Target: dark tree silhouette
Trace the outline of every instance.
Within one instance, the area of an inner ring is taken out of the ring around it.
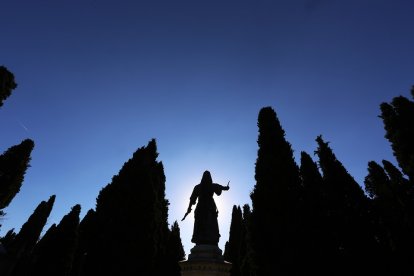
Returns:
[[[382,267],[383,271],[396,272],[394,271],[389,269],[394,266],[393,257],[395,251],[398,243],[396,240],[398,233],[401,228],[402,216],[401,209],[398,203],[396,192],[388,176],[382,167],[377,163],[371,160],[368,164],[368,175],[364,178],[365,190],[371,199],[372,207],[372,212],[371,216],[372,222],[375,228],[375,235],[379,244],[380,251],[378,265]]]
[[[298,243],[301,237],[299,223],[301,219],[299,211],[300,201],[300,180],[298,168],[293,158],[293,152],[290,145],[285,139],[285,133],[281,126],[274,110],[270,106],[260,110],[258,121],[259,132],[258,143],[258,157],[256,163],[255,177],[256,181],[251,197],[253,207],[249,232],[252,251],[252,270],[255,275],[278,275],[285,271],[293,271],[299,267],[293,265],[298,262]]]
[[[48,230],[41,240],[36,244],[32,257],[32,263],[28,271],[27,275],[48,275],[52,276],[59,275],[69,275],[71,269],[75,251],[77,246],[79,220],[79,216],[81,208],[80,205],[75,205],[68,214],[64,216],[58,225],[53,224]]]
[[[180,276],[181,274],[181,269],[178,263],[179,261],[183,261],[185,258],[185,254],[180,235],[180,229],[176,220],[171,227],[169,234],[167,246],[167,250],[165,262],[166,262],[164,273],[159,275],[163,275]]]
[[[336,275],[348,275],[357,269],[363,273],[368,273],[376,258],[376,243],[374,239],[373,230],[370,224],[369,213],[369,206],[368,201],[361,187],[347,171],[342,164],[336,157],[326,142],[319,136],[316,140],[318,144],[318,148],[316,152],[319,158],[319,164],[323,174],[323,179],[327,194],[329,216],[326,218],[330,228],[331,241],[330,256],[332,260],[329,264],[333,270],[332,273]],[[344,269],[338,270],[339,266]]]
[[[26,139],[19,144],[11,147],[0,156],[0,210],[8,206],[17,193],[20,191],[20,188],[24,179],[25,172],[29,166],[30,159],[30,155],[32,151],[34,146],[34,142],[30,139]]]
[[[252,254],[251,253],[251,249],[249,237],[249,226],[251,215],[251,210],[249,205],[245,204],[244,206],[243,204],[243,225],[241,237],[242,235],[242,237],[240,249],[240,275],[245,276],[250,276],[251,274],[251,264],[252,262],[251,258]]]
[[[14,228],[13,228],[9,230],[4,237],[1,237],[0,240],[1,244],[5,247],[4,250],[13,242],[17,234],[14,232]]]
[[[155,140],[151,140],[146,147],[142,147],[134,153],[132,158],[125,163],[118,175],[114,176],[111,183],[102,189],[97,199],[96,216],[97,232],[90,244],[83,271],[85,275],[99,274],[128,275],[158,275],[164,268],[166,260],[166,246],[168,238],[168,202],[165,198],[165,177],[162,163],[156,160],[158,155]]]
[[[32,251],[35,246],[51,212],[55,199],[54,195],[49,198],[48,202],[42,201],[37,207],[27,221],[23,225],[19,233],[14,237],[12,241],[6,243],[7,256],[7,260],[1,264],[2,271],[1,275],[19,275],[19,271],[23,270],[28,264]]]
[[[395,156],[399,165],[404,173],[409,176],[410,180],[414,183],[414,118],[414,102],[402,96],[394,98],[390,104],[386,103],[381,103],[381,118],[383,119],[384,127],[386,132],[385,136],[390,142]],[[411,91],[414,98],[414,86]]]
[[[225,244],[224,259],[227,261],[232,263],[232,267],[230,272],[231,276],[241,276],[240,266],[241,268],[241,251],[242,243],[244,242],[243,237],[244,232],[243,218],[241,208],[238,206],[234,205],[232,211],[232,217],[230,226],[229,239]]]
[[[368,174],[365,178],[365,189],[368,195],[373,199],[377,199],[382,200],[382,199],[389,200],[394,198],[394,192],[392,188],[390,180],[387,174],[381,166],[377,163],[371,160],[368,164]]]
[[[317,165],[306,152],[301,152],[301,158],[300,175],[302,180],[303,190],[304,211],[303,222],[304,236],[302,250],[306,256],[303,265],[303,274],[313,274],[315,273],[323,275],[331,273],[325,269],[330,267],[325,264],[329,261],[330,255],[329,250],[331,242],[329,233],[328,232],[329,226],[327,223],[328,210],[326,188],[324,185],[323,179],[318,169]]]
[[[92,209],[90,209],[82,220],[79,225],[78,234],[78,245],[75,254],[72,267],[71,274],[73,276],[83,275],[84,271],[83,270],[86,258],[88,254],[89,249],[95,246],[92,242],[96,241],[95,235],[99,235],[99,232],[97,228],[96,212]]]
[[[391,183],[390,184],[395,192],[398,198],[404,206],[412,211],[413,207],[412,205],[414,202],[414,190],[413,192],[414,185],[409,180],[405,178],[400,170],[390,162],[386,160],[382,160],[383,166],[386,172],[389,177]]]
[[[14,90],[17,86],[17,85],[15,81],[13,73],[12,73],[4,66],[0,66],[0,108],[3,104],[4,100],[6,100],[11,94],[13,89]]]
[[[410,267],[414,259],[412,256],[411,251],[414,244],[414,234],[412,206],[412,200],[410,200],[410,195],[407,190],[409,188],[408,181],[397,168],[388,161],[383,160],[384,170],[378,163],[371,161],[368,165],[368,174],[365,180],[366,190],[372,198],[374,222],[377,228],[377,233],[378,239],[381,244],[384,257],[383,263],[389,271],[402,276],[407,271],[411,271]]]

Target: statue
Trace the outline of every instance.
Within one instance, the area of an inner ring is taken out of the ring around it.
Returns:
[[[192,239],[191,241],[197,245],[203,244],[206,245],[218,245],[220,236],[219,231],[217,218],[218,212],[213,196],[214,193],[220,195],[224,191],[229,190],[229,182],[226,187],[216,183],[213,183],[211,175],[209,171],[204,171],[202,178],[201,183],[195,186],[191,195],[189,205],[186,213],[182,220],[182,222],[192,210],[192,205],[196,204],[198,198],[198,202],[194,214],[194,226]]]

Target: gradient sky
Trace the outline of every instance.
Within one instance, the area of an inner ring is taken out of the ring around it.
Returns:
[[[58,221],[77,203],[82,204],[82,216],[95,205],[95,200],[101,188],[107,184],[137,148],[146,145],[151,138],[157,138],[159,157],[165,167],[167,197],[170,201],[169,221],[180,220],[185,212],[193,186],[199,183],[204,170],[210,170],[214,181],[225,185],[229,179],[231,190],[217,198],[221,238],[219,246],[223,249],[228,236],[232,205],[250,203],[249,195],[255,183],[254,168],[257,155],[257,115],[261,107],[271,106],[275,109],[295,152],[296,161],[302,149],[312,154],[316,147],[315,136],[323,134],[337,156],[361,185],[367,172],[367,161],[394,160],[379,117],[379,104],[401,94],[407,97],[414,80],[414,2],[410,0],[355,0],[215,1],[180,0],[150,1],[17,1],[3,1],[1,8],[0,62],[15,74],[18,87],[0,110],[1,139],[0,152],[31,137],[36,143],[22,189],[8,208],[1,230],[2,235],[12,227],[19,229],[40,201],[56,193],[57,198],[47,227]],[[193,215],[180,224],[185,251],[190,253]]]

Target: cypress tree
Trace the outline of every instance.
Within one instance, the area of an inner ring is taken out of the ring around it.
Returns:
[[[326,183],[325,185],[335,185],[334,187],[330,187],[337,191],[337,196],[340,197],[343,202],[349,200],[349,204],[351,204],[356,208],[364,203],[366,198],[362,189],[359,185],[343,166],[341,162],[337,159],[332,150],[328,145],[329,143],[323,141],[322,136],[318,136],[316,140],[318,144],[318,148],[316,152],[319,158],[319,165],[322,170],[323,174],[323,178]]]
[[[312,159],[310,155],[305,152],[301,152],[301,156],[300,175],[302,180],[303,192],[303,202],[304,206],[303,227],[304,238],[303,240],[302,249],[305,255],[302,274],[311,274],[316,273],[324,275],[330,273],[326,271],[326,266],[325,262],[329,262],[329,246],[331,237],[327,231],[328,227],[326,223],[327,211],[327,197],[323,180],[316,163]]]
[[[319,158],[319,165],[323,173],[324,186],[326,187],[328,212],[327,222],[330,229],[331,240],[330,251],[330,256],[332,260],[329,264],[333,274],[338,275],[347,275],[356,271],[368,272],[376,259],[376,243],[374,239],[373,228],[370,222],[368,201],[361,187],[347,171],[342,164],[336,157],[326,142],[325,143],[320,135],[316,140],[318,144],[318,148],[316,152]],[[344,268],[338,272],[339,266]]]
[[[384,128],[386,132],[385,136],[390,142],[395,156],[399,165],[404,173],[409,176],[410,180],[414,182],[414,119],[414,102],[402,96],[394,98],[391,103],[383,103],[380,105],[381,111],[381,117],[384,124]],[[414,86],[411,92],[414,96]]]
[[[29,218],[23,225],[20,231],[16,236],[12,244],[10,245],[9,250],[15,252],[16,255],[19,256],[24,252],[31,252],[39,238],[44,226],[46,223],[54,204],[55,200],[55,194],[49,198],[48,202],[42,201],[36,208],[33,213]]]
[[[6,248],[10,246],[14,240],[16,236],[16,233],[14,232],[14,228],[13,228],[9,230],[4,237],[0,238],[0,241],[2,245]]]
[[[408,210],[412,211],[413,208],[414,198],[413,184],[403,176],[402,172],[390,162],[386,160],[382,160],[383,166],[388,176],[389,176],[390,184],[398,199],[403,206]]]
[[[165,198],[165,177],[162,163],[156,160],[158,155],[155,140],[151,140],[146,147],[142,147],[135,152],[130,160],[126,162],[118,174],[112,178],[112,182],[101,190],[97,199],[96,215],[98,234],[93,242],[85,261],[85,274],[153,275],[159,274],[165,264],[166,256],[166,247],[168,236],[168,202]]]
[[[251,194],[253,208],[249,228],[253,262],[251,268],[256,275],[276,275],[297,268],[294,264],[301,261],[298,257],[298,242],[300,226],[299,227],[300,217],[299,209],[300,203],[300,181],[298,168],[293,158],[293,152],[289,143],[285,139],[285,133],[281,126],[274,110],[270,106],[260,110],[258,121],[259,134],[258,141],[258,155],[256,163],[255,174],[256,183]]]
[[[30,261],[30,265],[26,269],[21,275],[25,275],[32,276],[37,275],[34,273],[40,273],[40,275],[50,275],[55,271],[54,267],[50,268],[50,262],[49,258],[53,259],[53,256],[48,256],[51,255],[54,249],[54,245],[56,244],[57,226],[54,222],[49,228],[43,236],[38,242],[35,247]]]
[[[251,274],[251,264],[252,262],[251,257],[252,257],[249,234],[249,226],[251,215],[251,210],[249,205],[245,204],[244,206],[243,204],[243,217],[242,224],[243,224],[241,236],[240,255],[239,261],[240,265],[240,275],[245,276],[250,276]]]
[[[78,242],[76,251],[74,257],[71,273],[72,276],[85,275],[83,270],[86,258],[88,256],[90,248],[94,247],[94,244],[91,244],[96,240],[95,236],[100,234],[99,233],[97,226],[96,212],[92,209],[90,209],[82,220],[79,225],[78,234]]]
[[[232,217],[230,226],[229,239],[226,243],[225,247],[224,256],[225,260],[232,263],[232,267],[230,273],[231,276],[241,276],[240,268],[241,264],[240,263],[240,258],[243,235],[243,221],[242,212],[240,206],[234,205],[232,211]]]
[[[69,275],[72,265],[74,255],[77,245],[79,218],[81,208],[80,205],[75,205],[68,214],[64,216],[58,225],[53,224],[36,246],[34,250],[32,261],[32,265],[29,271],[28,275],[48,275],[52,276],[59,275]]]
[[[9,265],[9,256],[8,256],[6,248],[12,243],[15,238],[16,234],[14,231],[14,228],[7,232],[5,236],[0,238],[0,273],[1,275],[6,274],[2,272],[5,271],[8,269]]]
[[[390,198],[392,194],[390,181],[386,173],[382,167],[377,163],[371,160],[368,164],[368,174],[365,178],[364,185],[365,183],[365,189],[368,195],[373,199]]]
[[[11,147],[0,156],[0,210],[8,206],[17,193],[20,191],[20,188],[24,179],[25,172],[29,166],[30,159],[30,155],[32,151],[34,146],[34,142],[30,139],[26,139],[19,144]]]
[[[387,251],[394,251],[396,243],[395,238],[396,232],[392,229],[395,228],[395,223],[394,219],[398,217],[397,221],[401,219],[401,215],[396,204],[396,195],[388,176],[382,167],[377,163],[371,160],[368,164],[368,174],[365,178],[364,185],[365,183],[365,189],[372,200],[372,216],[373,222],[376,228],[376,235],[381,246],[382,250],[385,255]]]
[[[322,177],[319,171],[316,163],[314,162],[309,154],[303,151],[301,153],[301,158],[300,175],[302,180],[302,184],[304,189],[307,193],[314,193],[316,194],[311,196],[314,197],[320,196],[323,188]]]
[[[180,235],[180,229],[176,220],[171,227],[169,234],[167,246],[167,250],[165,260],[166,265],[162,275],[181,276],[180,270],[179,261],[183,261],[185,258],[185,254]]]
[[[372,198],[373,212],[373,216],[376,229],[376,233],[377,239],[381,247],[382,257],[378,263],[382,270],[398,275],[405,275],[406,272],[412,270],[411,265],[414,260],[411,253],[412,248],[414,244],[412,217],[407,200],[406,192],[401,186],[404,179],[398,169],[389,162],[385,160],[383,160],[385,170],[378,164],[373,161],[369,162],[368,174],[365,180],[366,189]]]
[[[14,90],[17,86],[13,73],[12,73],[4,66],[0,66],[0,108],[3,104],[3,101],[7,99],[11,94],[13,89]]]
[[[387,160],[382,161],[385,170],[389,178],[389,182],[394,194],[395,199],[393,203],[393,210],[395,210],[390,219],[396,234],[394,234],[395,246],[395,257],[397,265],[401,268],[401,271],[411,271],[411,265],[414,261],[414,258],[411,252],[414,245],[414,196],[412,180],[407,180],[403,175],[400,170]]]
[[[34,248],[45,225],[52,209],[55,199],[54,195],[49,198],[48,202],[42,201],[37,207],[27,221],[23,225],[20,231],[10,243],[7,247],[8,257],[7,271],[3,271],[2,275],[8,275],[14,270],[13,275],[19,275],[19,271],[23,269],[28,265],[28,261]]]

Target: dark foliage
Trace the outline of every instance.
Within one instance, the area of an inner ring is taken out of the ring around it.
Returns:
[[[303,191],[303,205],[304,203],[302,226],[305,231],[303,231],[304,235],[302,250],[305,255],[303,266],[305,267],[305,271],[310,274],[324,274],[325,260],[330,256],[326,254],[329,252],[330,243],[328,230],[330,225],[327,223],[328,211],[328,203],[326,186],[316,164],[306,152],[301,152],[301,157],[300,174],[302,181]],[[302,274],[305,274],[302,270]]]
[[[383,168],[375,162],[372,161],[368,163],[368,174],[365,178],[365,189],[368,194],[372,199],[376,199],[389,198],[393,196],[393,193],[391,189],[391,184],[389,179]]]
[[[240,270],[242,258],[241,253],[242,253],[241,248],[244,241],[244,229],[242,213],[240,206],[234,205],[232,211],[232,217],[230,227],[229,240],[225,243],[224,259],[229,262],[233,264],[231,271],[231,276],[240,276],[241,272]]]
[[[240,264],[240,275],[244,276],[248,276],[251,275],[251,265],[252,261],[251,244],[249,236],[249,226],[251,215],[251,210],[249,205],[245,204],[244,206],[243,204],[243,226],[241,236],[242,236],[240,248],[240,258],[239,256]]]
[[[27,221],[23,225],[20,231],[16,236],[12,244],[8,247],[8,251],[15,253],[18,257],[24,252],[31,252],[39,238],[40,235],[46,223],[54,204],[55,200],[55,194],[49,198],[49,201],[42,201],[37,207]]]
[[[34,142],[30,139],[26,139],[19,144],[11,147],[0,156],[0,209],[7,207],[15,196],[20,190],[24,177],[26,171],[29,166],[30,159],[30,155],[32,151],[34,146]]]
[[[168,237],[167,249],[165,259],[165,266],[162,275],[181,276],[181,268],[180,270],[179,262],[185,260],[185,254],[180,235],[180,229],[176,220],[171,227]]]
[[[412,204],[414,203],[413,199],[414,193],[413,189],[414,187],[413,183],[404,177],[401,171],[390,162],[385,160],[381,161],[386,172],[389,177],[391,184],[396,194],[401,201],[405,207],[412,209]]]
[[[368,165],[368,174],[365,180],[365,186],[367,190],[372,198],[373,211],[372,215],[374,224],[376,228],[376,235],[381,247],[382,259],[382,265],[383,271],[388,271],[400,275],[405,275],[406,272],[411,271],[411,265],[414,260],[411,251],[414,245],[414,235],[412,206],[413,202],[407,190],[408,186],[408,180],[403,177],[401,172],[393,165],[389,161],[383,160],[384,169],[375,162],[371,161]]]
[[[251,216],[249,231],[251,246],[252,261],[251,267],[254,274],[259,275],[275,275],[287,270],[298,269],[294,265],[298,260],[298,244],[301,237],[299,223],[301,218],[299,210],[300,202],[300,180],[298,168],[293,158],[293,152],[290,145],[285,139],[285,133],[280,124],[273,109],[268,107],[260,110],[258,121],[259,134],[258,143],[259,147],[255,173],[256,184],[251,195],[253,209]]]
[[[31,264],[28,268],[27,275],[43,275],[47,276],[64,275],[69,275],[71,270],[75,251],[77,246],[79,220],[79,216],[81,208],[80,205],[75,205],[68,214],[64,216],[58,225],[53,224],[48,230],[41,240],[37,243],[32,256]]]
[[[6,251],[6,249],[14,240],[16,236],[16,233],[14,231],[14,227],[7,232],[5,236],[0,238],[0,242],[2,247],[2,254],[4,254],[5,255]],[[2,258],[5,257],[5,256],[0,257]]]
[[[96,213],[93,209],[90,209],[82,220],[79,225],[78,234],[78,245],[74,257],[71,273],[72,276],[82,275],[84,264],[85,266],[85,261],[87,257],[89,249],[95,246],[93,243],[96,239],[95,235],[99,235],[99,229],[97,228]]]
[[[17,85],[15,81],[13,73],[12,73],[4,66],[0,66],[0,108],[3,104],[4,100],[6,100],[11,94],[13,89],[14,90],[17,86]]]
[[[7,251],[7,257],[1,263],[1,275],[20,275],[21,272],[29,263],[32,252],[46,223],[54,204],[55,197],[53,194],[48,201],[42,201],[37,207],[27,221],[23,225],[19,233],[13,237],[13,239],[6,242],[5,247]]]
[[[385,136],[390,142],[395,156],[399,165],[404,173],[409,176],[410,180],[414,182],[414,118],[414,102],[402,96],[394,98],[391,103],[381,103],[381,117],[384,123],[384,128],[386,132]],[[414,86],[411,93],[414,95]]]
[[[326,218],[330,228],[329,231],[330,255],[331,261],[327,267],[333,271],[327,273],[336,273],[336,275],[349,275],[357,269],[367,273],[371,271],[371,267],[376,260],[376,243],[369,217],[369,202],[362,189],[354,179],[347,171],[342,164],[336,157],[326,142],[325,143],[320,135],[316,140],[318,144],[318,148],[316,152],[318,154],[320,167],[323,173],[323,179],[327,196],[327,206],[329,214]],[[337,267],[345,267],[340,273],[337,269]]]
[[[168,202],[165,198],[165,177],[162,163],[156,160],[158,155],[155,140],[151,140],[148,145],[137,150],[131,159],[125,163],[118,175],[114,176],[111,183],[102,189],[97,199],[96,220],[98,232],[94,236],[94,240],[90,241],[90,248],[87,253],[84,269],[85,275],[99,273],[97,274],[148,275],[160,275],[165,266],[166,246],[168,238]]]

